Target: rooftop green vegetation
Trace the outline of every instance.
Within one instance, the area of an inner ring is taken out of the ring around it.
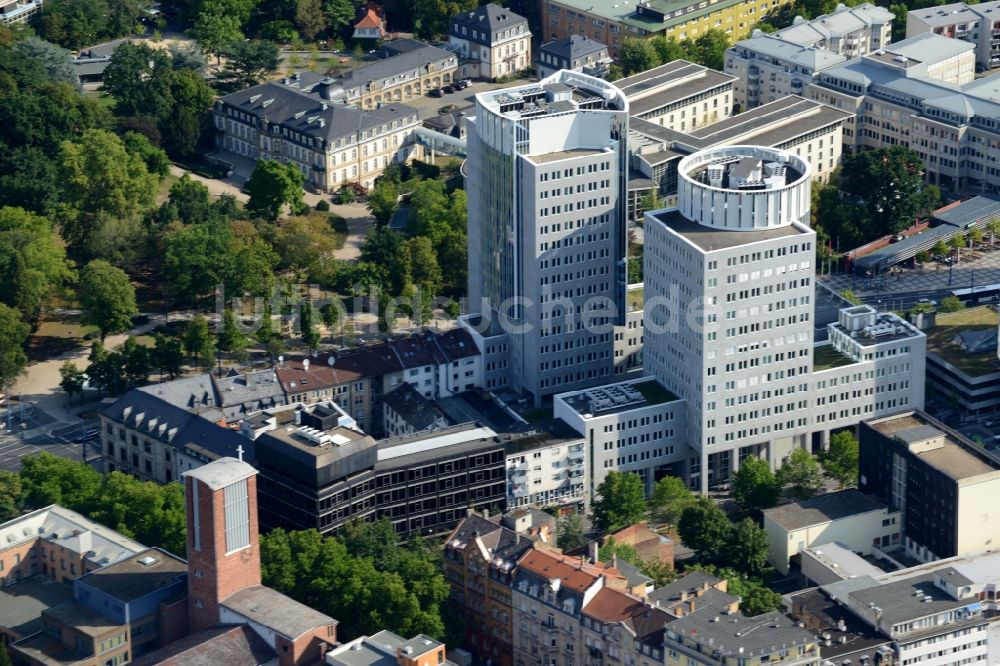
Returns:
[[[678,399],[678,397],[669,391],[656,381],[651,381],[635,384],[632,386],[640,392],[648,403],[653,404],[660,404],[666,402],[670,402]]]
[[[627,300],[629,311],[635,311],[643,309],[644,299],[644,290],[642,287],[634,288],[630,287],[627,292]]]
[[[927,331],[927,350],[970,376],[979,376],[999,371],[996,350],[978,353],[970,353],[961,348],[954,340],[961,333],[969,331],[984,331],[996,329],[1000,318],[996,312],[987,307],[978,307],[951,313],[939,313],[936,317],[935,326]]]
[[[838,350],[832,345],[823,345],[814,348],[814,371],[820,371],[852,364],[855,360]]]

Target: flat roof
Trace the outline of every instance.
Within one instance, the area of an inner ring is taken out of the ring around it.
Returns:
[[[779,646],[785,649],[818,644],[818,638],[811,632],[799,626],[779,611],[748,617],[740,613],[725,616],[724,620],[716,621],[719,617],[717,610],[709,607],[696,610],[668,624],[666,630],[672,642],[682,639],[686,642],[692,640],[706,646],[714,646],[725,657],[739,656],[744,659],[777,653]]]
[[[605,154],[608,151],[592,149],[571,149],[537,155],[525,155],[524,158],[536,164],[544,164],[558,161],[568,159],[592,156]]]
[[[707,227],[686,219],[677,209],[669,209],[655,213],[654,217],[667,227],[705,252],[722,250],[753,243],[806,234],[810,233],[809,229],[799,227],[796,223],[772,229],[745,231],[732,231]]]
[[[732,83],[736,80],[735,76],[721,72],[684,60],[676,60],[613,82],[629,100],[630,114],[637,115],[682,99],[699,94],[717,87]]]
[[[912,454],[956,481],[975,478],[983,475],[1000,474],[1000,461],[996,461],[989,453],[958,433],[931,419],[921,412],[914,411],[866,422],[870,426],[887,437],[894,439],[900,434],[930,425],[943,436],[944,447]],[[926,435],[928,431],[922,430]]]
[[[43,628],[41,617],[42,612],[52,607],[71,602],[73,598],[73,592],[71,588],[40,576],[35,576],[12,585],[0,587],[0,626],[5,628],[22,637],[35,633]]]
[[[640,380],[620,382],[582,390],[556,396],[585,418],[595,418],[679,400],[677,396],[664,387],[652,377]]]
[[[839,519],[885,509],[884,505],[870,498],[856,489],[849,489],[821,495],[802,501],[770,508],[763,511],[764,517],[787,531],[796,530],[833,521]]]
[[[953,598],[934,583],[938,573],[934,572],[894,582],[868,587],[852,591],[849,596],[857,603],[858,607],[865,608],[871,603],[881,610],[880,624],[884,627],[911,620],[936,614],[974,604],[979,605],[978,597],[973,597],[962,600]],[[915,595],[916,590],[922,592],[920,596]]]
[[[84,605],[74,601],[46,610],[45,615],[92,637],[99,637],[122,626],[100,613]]]
[[[117,563],[92,572],[81,578],[81,583],[99,590],[124,603],[128,603],[168,586],[175,584],[187,574],[187,562],[163,550],[150,548]]]

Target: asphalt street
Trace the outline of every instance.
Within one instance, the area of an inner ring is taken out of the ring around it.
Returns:
[[[0,470],[18,472],[21,468],[21,459],[25,456],[36,454],[42,451],[73,460],[81,461],[85,452],[88,461],[99,455],[99,438],[84,444],[72,442],[73,437],[88,427],[95,425],[96,421],[81,425],[74,425],[55,429],[49,434],[39,434],[25,438],[17,431],[17,420],[13,433],[5,431],[0,435]]]

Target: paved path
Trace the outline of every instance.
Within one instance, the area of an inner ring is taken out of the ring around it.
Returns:
[[[205,178],[175,165],[170,165],[170,173],[178,177],[186,174],[192,179],[205,185],[208,189],[210,194],[215,197],[225,194],[233,195],[239,201],[244,202],[248,201],[248,196],[239,190],[244,181],[235,175],[224,180],[208,178]]]
[[[348,229],[348,236],[343,247],[334,252],[334,258],[341,260],[353,260],[360,257],[361,247],[370,228],[374,225],[374,221],[365,205],[359,204],[352,204],[348,205],[331,205],[331,211],[346,219]]]

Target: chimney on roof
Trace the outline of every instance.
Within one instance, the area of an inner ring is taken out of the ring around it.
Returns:
[[[590,541],[588,544],[588,554],[591,562],[596,564],[598,561],[598,553],[599,549],[597,541]]]

